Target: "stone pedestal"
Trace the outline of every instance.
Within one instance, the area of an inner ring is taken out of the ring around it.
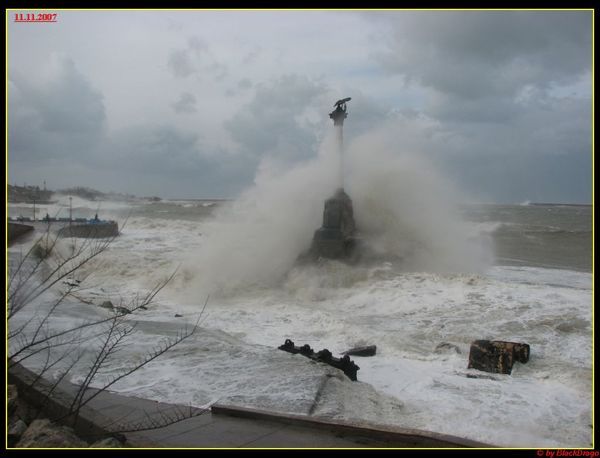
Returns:
[[[314,235],[311,250],[312,256],[336,259],[344,258],[351,255],[355,246],[355,241],[354,236],[356,228],[353,213],[352,201],[342,188],[339,188],[333,196],[325,201],[324,207],[322,228],[317,229]]]

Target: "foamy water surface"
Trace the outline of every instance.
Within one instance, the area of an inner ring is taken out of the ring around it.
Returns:
[[[377,356],[369,358],[353,357],[360,367],[357,384],[340,380],[340,390],[349,393],[356,387],[372,385],[372,407],[351,396],[314,414],[434,431],[461,436],[501,446],[544,447],[586,447],[591,445],[592,339],[591,273],[526,266],[492,266],[479,273],[433,273],[425,271],[405,271],[388,262],[365,266],[350,266],[334,261],[321,261],[315,265],[291,267],[269,284],[242,282],[239,287],[202,291],[202,279],[194,275],[193,256],[218,237],[222,227],[211,219],[191,220],[132,215],[122,233],[100,259],[78,273],[85,277],[77,296],[95,304],[107,299],[125,303],[141,291],[146,291],[180,267],[176,278],[163,290],[149,310],[137,312],[127,319],[140,323],[134,341],[115,356],[112,371],[140,358],[162,336],[175,334],[185,323],[194,323],[210,291],[199,335],[113,387],[115,391],[162,401],[204,406],[224,397],[258,398],[267,396],[265,386],[278,376],[278,347],[289,337],[299,345],[307,343],[316,350],[327,348],[335,355],[353,346],[376,344]],[[516,363],[511,375],[489,374],[467,369],[469,345],[475,339],[509,340],[531,344],[531,358],[527,364]],[[53,326],[64,327],[108,312],[101,308],[69,299]],[[292,411],[299,402],[298,387],[279,385],[283,411]],[[252,359],[238,355],[243,347],[249,349],[265,375],[264,386],[253,385],[247,374],[256,371]],[[211,346],[220,348],[235,364],[223,369],[222,359],[211,357]],[[72,380],[78,382],[85,369],[75,370]],[[9,249],[14,256],[24,247],[17,244]],[[452,347],[435,351],[440,343],[449,343]]]

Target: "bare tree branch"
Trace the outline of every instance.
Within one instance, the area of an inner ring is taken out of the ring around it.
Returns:
[[[209,300],[208,296],[192,328],[184,327],[174,338],[166,339],[144,356],[142,360],[114,376],[99,389],[91,387],[97,377],[135,331],[136,324],[125,324],[128,314],[147,307],[175,276],[180,266],[167,278],[157,284],[143,295],[137,294],[124,308],[122,298],[118,307],[114,307],[111,316],[79,323],[62,330],[49,330],[51,321],[55,318],[60,306],[69,295],[81,302],[92,303],[78,296],[80,279],[76,285],[70,280],[75,273],[85,280],[93,273],[86,273],[82,268],[106,251],[115,238],[79,240],[72,238],[65,252],[58,242],[59,234],[51,235],[49,225],[47,232],[39,238],[26,253],[9,262],[9,273],[7,289],[8,353],[8,369],[30,358],[43,355],[42,367],[30,385],[37,385],[51,369],[62,366],[68,357],[72,358],[65,367],[58,370],[58,375],[46,391],[44,401],[48,402],[58,387],[69,375],[83,358],[84,352],[77,352],[76,356],[72,357],[72,349],[83,340],[100,339],[99,347],[94,350],[92,359],[72,401],[68,414],[63,417],[75,423],[83,407],[115,384],[163,355],[196,332]],[[122,425],[119,421],[114,423],[125,432],[140,431],[162,427],[203,413],[205,411],[177,408],[157,412],[152,416],[146,413],[144,420]],[[26,307],[35,305],[44,293],[54,291],[61,280],[69,286],[45,307],[45,311],[35,314],[17,326],[13,326],[16,316]]]

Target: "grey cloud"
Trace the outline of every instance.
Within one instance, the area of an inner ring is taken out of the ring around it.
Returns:
[[[108,170],[118,170],[128,184],[132,192],[137,193],[142,189],[147,193],[154,189],[153,193],[169,197],[203,196],[218,197],[231,197],[241,190],[241,187],[249,183],[253,175],[256,164],[243,158],[232,157],[224,152],[217,152],[209,155],[203,153],[204,148],[197,134],[166,125],[151,126],[147,124],[123,129],[116,133],[109,143],[103,147],[105,153],[102,157],[102,163],[97,165]]]
[[[236,88],[230,88],[226,89],[225,94],[228,97],[233,97],[245,92],[252,88],[253,84],[251,80],[247,78],[242,78],[244,79],[239,80]]]
[[[192,36],[188,38],[188,44],[189,48],[198,54],[201,54],[205,52],[208,52],[208,46],[205,41],[196,36]]]
[[[543,202],[590,203],[592,199],[591,186],[592,177],[591,162],[591,153],[581,150],[577,155],[549,155],[541,153],[525,154],[510,152],[502,156],[469,156],[457,157],[445,164],[447,172],[473,200],[488,202],[519,203],[524,201]]]
[[[197,112],[197,101],[196,97],[192,94],[188,92],[183,92],[180,96],[178,100],[172,104],[173,109],[178,113],[188,114]]]
[[[60,29],[9,27],[8,141],[9,169],[19,181],[33,182],[34,171],[56,173],[57,180],[65,180],[64,171],[103,189],[109,184],[126,192],[192,196],[217,194],[229,196],[251,182],[257,165],[266,154],[290,163],[314,154],[324,129],[332,129],[327,114],[336,98],[352,96],[345,131],[347,141],[388,121],[398,135],[396,146],[429,156],[473,195],[492,200],[589,200],[591,166],[592,12],[555,12],[390,11],[355,14],[357,28],[338,29],[341,38],[356,39],[357,48],[331,48],[331,59],[321,57],[303,34],[307,29],[300,18],[277,42],[270,41],[272,22],[262,22],[257,35],[254,20],[244,21],[244,29],[231,31],[202,25],[206,17],[177,16],[178,28],[162,32],[150,22],[141,21],[131,30],[131,21],[116,22],[112,41],[125,43],[121,53],[114,53],[104,40],[78,39],[82,30],[67,20]],[[206,99],[220,105],[214,116],[226,116],[224,138],[220,129],[206,133],[207,142],[198,134],[204,126],[188,130],[173,127],[184,124],[180,114],[193,113],[205,93],[216,88],[227,89],[226,96],[242,95],[239,102],[214,92]],[[149,98],[148,90],[184,80],[226,80],[223,85],[204,84]],[[44,58],[59,48],[76,59],[61,61],[56,77],[41,84],[45,75]],[[140,62],[123,77],[113,65],[134,52]],[[207,145],[237,143],[235,151],[207,151]],[[123,98],[123,87],[146,78],[148,82]],[[154,119],[160,125],[129,126],[137,119]],[[161,55],[168,72],[156,72],[155,55]],[[104,30],[104,18],[87,22],[95,30]],[[333,96],[323,81],[345,92]],[[277,78],[282,70],[300,73]],[[158,104],[151,113],[144,113],[150,103]],[[368,48],[373,54],[370,62],[364,59]],[[379,23],[360,23],[366,17]],[[179,44],[168,47],[175,37]]]
[[[202,157],[199,151],[199,139],[196,134],[182,131],[167,125],[140,125],[122,129],[115,133],[104,147],[104,152],[100,160],[102,164],[110,168],[116,165],[122,169],[145,173],[183,174],[192,173],[202,165]]]
[[[169,55],[168,61],[168,65],[174,76],[180,78],[186,78],[197,71],[192,63],[189,51],[185,49],[180,50],[173,50]]]
[[[407,79],[460,97],[471,98],[494,94],[512,94],[526,83],[545,87],[552,82],[563,83],[573,77],[589,70],[591,59],[591,17],[589,12],[539,11],[508,12],[504,11],[473,12],[465,11],[449,11],[445,12],[403,12],[388,15],[393,32],[389,52],[380,54],[378,58],[389,71],[403,74]]]
[[[44,91],[37,94],[39,97],[38,101],[39,112],[42,119],[42,128],[49,131],[60,133],[78,133],[89,134],[97,131],[99,126],[103,124],[106,118],[102,94],[93,88],[84,76],[77,70],[73,61],[66,58],[63,62],[61,75]]]
[[[242,60],[243,65],[249,65],[254,63],[262,52],[262,48],[258,46],[254,46],[252,50],[246,54]]]
[[[199,74],[201,70],[210,73],[217,80],[221,80],[227,76],[228,72],[228,68],[214,56],[206,42],[196,36],[190,36],[187,41],[187,46],[170,52],[168,58],[168,66],[175,77],[182,78],[186,78],[193,74]]]
[[[242,90],[250,89],[253,85],[252,81],[251,80],[247,78],[242,78],[238,83],[238,88]]]
[[[46,180],[56,186],[85,185],[104,190],[112,189],[137,194],[154,194],[177,197],[202,195],[220,197],[231,197],[252,180],[257,160],[233,157],[229,154],[204,154],[203,146],[197,134],[167,125],[140,125],[126,128],[110,133],[106,130],[106,118],[102,94],[94,88],[73,62],[67,59],[60,62],[58,74],[45,84],[35,84],[17,72],[12,72],[9,82],[8,109],[9,113],[8,132],[9,169],[12,176],[19,176],[31,183]],[[196,102],[193,94],[183,92],[178,107],[185,110],[191,109]]]
[[[351,139],[378,127],[389,119],[391,108],[385,104],[378,103],[368,96],[361,90],[356,89],[351,91],[352,99],[347,105],[348,118],[345,122],[345,127],[344,134],[345,138]]]
[[[189,50],[193,52],[195,58],[201,68],[210,73],[218,80],[221,80],[227,76],[228,72],[228,68],[218,59],[214,55],[205,41],[196,36],[193,36],[188,39],[188,44]]]
[[[497,95],[483,94],[476,99],[468,98],[463,98],[453,93],[444,93],[435,91],[431,95],[427,111],[429,115],[445,122],[456,123],[463,123],[467,122],[480,123],[485,123],[492,122],[496,123],[507,122],[520,112],[523,108],[516,104],[513,99],[505,97],[498,97]]]
[[[490,121],[470,122],[447,120],[443,122],[420,113],[391,111],[386,106],[360,94],[349,103],[349,115],[345,125],[345,136],[350,147],[354,137],[382,126],[384,133],[392,138],[391,144],[396,151],[413,153],[425,156],[445,172],[448,177],[473,200],[520,203],[526,200],[556,202],[591,202],[592,147],[590,131],[591,103],[579,98],[550,98],[540,99],[515,112],[514,116],[501,122]]]
[[[399,142],[431,156],[474,195],[489,200],[516,202],[524,200],[562,200],[589,201],[591,158],[591,99],[585,89],[573,93],[560,90],[588,81],[591,89],[591,12],[558,11],[484,12],[455,11],[441,12],[422,11],[366,16],[390,28],[387,51],[374,56],[387,71],[401,77],[404,83],[425,88],[428,95],[421,108],[421,115],[430,121],[421,124],[402,117],[397,122],[407,124],[405,135]]]
[[[77,69],[73,61],[69,59],[64,59],[59,62],[59,71],[53,79],[42,85],[31,83],[27,77],[18,73],[12,72],[8,104],[9,117],[8,130],[9,155],[14,161],[35,159],[43,163],[49,162],[73,155],[84,157],[93,154],[93,147],[105,134],[106,117],[102,94],[92,87],[91,83]]]
[[[297,118],[321,95],[325,92],[326,88],[313,82],[307,78],[296,75],[286,75],[268,84],[258,84],[253,100],[245,106],[232,118],[224,123],[225,127],[230,133],[233,139],[241,145],[244,152],[252,156],[260,156],[271,154],[283,159],[294,160],[312,153],[317,140],[317,133],[312,129],[302,125]]]

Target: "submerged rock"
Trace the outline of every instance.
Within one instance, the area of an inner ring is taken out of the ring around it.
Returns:
[[[525,363],[529,360],[530,348],[528,344],[502,341],[477,340],[472,343],[470,348],[468,368],[471,368],[494,373],[511,374],[514,361]]]
[[[309,358],[312,360],[328,364],[333,367],[342,370],[349,379],[353,381],[357,381],[357,372],[360,368],[346,355],[341,358],[335,358],[327,348],[315,353],[311,347],[307,344],[300,347],[294,345],[294,342],[289,339],[286,339],[285,343],[277,348],[279,349],[294,354],[300,354]]]
[[[367,346],[355,347],[342,353],[342,354],[352,356],[364,356],[362,357],[374,356],[376,353],[376,345],[371,345]]]
[[[100,307],[112,310],[114,307],[111,301],[104,301],[101,305],[100,303]]]
[[[456,354],[460,354],[462,353],[459,347],[456,345],[446,342],[442,342],[435,347],[434,352],[439,354],[440,353],[455,352]]]

